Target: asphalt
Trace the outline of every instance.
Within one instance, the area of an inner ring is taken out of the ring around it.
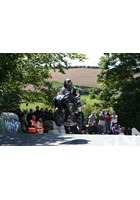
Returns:
[[[39,134],[35,134],[24,133],[20,134],[0,134],[0,146],[63,146],[74,145],[93,146],[140,146],[140,136],[134,136],[116,135],[97,135],[77,134],[62,134],[64,133],[58,134],[53,133],[49,134],[47,133]]]

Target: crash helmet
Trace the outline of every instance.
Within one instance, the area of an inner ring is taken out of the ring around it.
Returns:
[[[64,87],[68,89],[70,89],[71,88],[73,84],[71,80],[71,78],[70,80],[69,78],[65,80],[64,83]]]

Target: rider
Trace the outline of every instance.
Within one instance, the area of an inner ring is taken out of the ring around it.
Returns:
[[[64,95],[68,93],[70,93],[70,95],[75,96],[79,95],[79,93],[78,89],[74,86],[73,85],[73,81],[72,83],[71,78],[70,80],[69,78],[65,80],[64,83],[64,84],[61,90],[60,89],[60,94]]]
[[[70,102],[75,102],[76,101],[75,97],[78,96],[79,96],[79,92],[77,88],[74,86],[73,85],[73,81],[72,83],[71,79],[67,78],[64,82],[64,84],[62,88],[59,93],[60,95],[64,95],[68,93],[70,95],[69,98]],[[67,108],[66,111],[67,109],[65,121],[67,121],[68,117],[70,113],[70,110],[67,104]]]

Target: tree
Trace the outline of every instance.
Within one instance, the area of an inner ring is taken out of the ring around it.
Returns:
[[[84,61],[87,57],[83,54],[73,53],[1,53],[0,56],[0,110],[9,110],[14,109],[18,107],[22,101],[44,101],[46,93],[49,96],[51,96],[52,92],[51,84],[46,84],[46,79],[51,78],[49,71],[51,69],[59,69],[60,72],[65,73],[65,69],[67,69],[70,65],[70,61],[76,59],[80,61]],[[26,91],[26,87],[32,83],[34,89],[31,91]]]
[[[102,90],[100,94],[100,99],[104,101],[104,105],[107,107],[112,106],[119,116],[119,123],[124,126],[129,127],[135,127],[140,130],[140,122],[139,124],[140,116],[140,103],[139,105],[140,99],[140,77],[138,73],[140,73],[140,54],[138,53],[113,53],[111,54],[106,54],[100,58],[100,60],[99,65],[101,69],[101,73],[98,76],[98,81],[101,85],[102,86]]]

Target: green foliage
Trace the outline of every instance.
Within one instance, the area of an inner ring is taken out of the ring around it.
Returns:
[[[42,103],[32,102],[34,103],[29,103],[27,106],[26,103],[21,103],[20,105],[20,109],[23,111],[29,111],[29,109],[33,109],[35,111],[36,110],[36,106],[39,106],[39,108],[45,108],[43,109],[48,108],[48,105]]]
[[[92,112],[94,111],[97,115],[98,114],[100,113],[102,109],[102,105],[101,101],[100,101],[97,99],[91,99],[89,95],[83,95],[81,96],[82,110],[84,113],[85,122],[87,123],[88,121],[88,117],[91,113]]]
[[[93,94],[95,95],[99,95],[102,90],[102,89],[97,87],[93,87],[90,91],[90,92],[91,99]],[[94,95],[93,97],[95,98]]]
[[[82,106],[82,110],[84,114],[84,119],[86,123],[88,122],[88,118],[91,113],[91,112],[95,111],[95,107],[93,105],[89,104],[86,104]]]
[[[97,99],[93,99],[89,96],[91,95],[81,95],[81,100],[83,103],[83,104],[87,103],[92,105],[96,103],[97,103],[101,102]]]
[[[101,85],[102,86],[102,90],[100,94],[99,93],[99,98],[103,101],[106,106],[112,106],[119,116],[119,124],[120,122],[123,126],[130,127],[136,127],[140,130],[139,120],[140,106],[139,104],[140,100],[140,79],[139,75],[136,79],[135,75],[140,72],[140,68],[139,64],[140,60],[140,54],[138,53],[113,53],[111,54],[107,54],[101,57],[99,64],[101,69],[101,73],[98,76],[98,81]]]
[[[85,96],[90,95],[90,96],[92,100],[92,94],[98,95],[100,93],[101,89],[102,88],[96,87],[92,87],[79,85],[75,85],[78,89],[81,95],[87,95]]]
[[[105,106],[102,101],[98,99],[98,96],[101,90],[100,88],[94,87],[87,90],[89,91],[88,95],[82,95],[81,97],[81,101],[83,106],[83,110],[85,118],[86,124],[88,121],[88,117],[93,111],[98,115],[104,107]]]
[[[93,92],[90,93],[90,98],[92,99],[96,99],[97,97],[95,93]]]
[[[55,93],[55,89],[52,84],[45,81],[49,78],[51,78],[49,71],[51,69],[55,70],[57,67],[61,73],[65,73],[65,69],[67,69],[70,65],[70,61],[76,59],[83,61],[87,58],[84,54],[72,53],[4,53],[0,55],[0,110],[8,110],[12,109],[19,107],[21,102],[35,102],[33,101],[42,102],[50,102],[54,93]],[[25,88],[32,83],[33,89],[29,91]]]

